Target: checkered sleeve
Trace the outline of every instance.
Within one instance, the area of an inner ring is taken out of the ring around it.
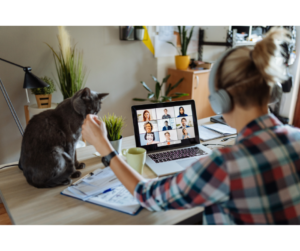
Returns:
[[[144,207],[151,211],[157,211],[173,209],[185,209],[197,206],[208,206],[222,200],[223,202],[228,196],[230,187],[228,174],[225,167],[222,155],[218,150],[214,150],[210,155],[199,160],[182,172],[175,175],[157,180],[152,180],[138,183],[135,189],[134,196],[140,203]]]

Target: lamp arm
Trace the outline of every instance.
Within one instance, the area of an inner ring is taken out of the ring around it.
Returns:
[[[24,132],[24,130],[21,124],[14,108],[7,93],[5,88],[0,78],[0,88],[2,92],[7,104],[14,119],[22,136],[23,136]]]
[[[30,70],[32,69],[29,67],[24,67],[20,65],[13,63],[4,59],[0,58],[0,60],[4,61],[5,62],[16,66],[24,69],[24,70],[28,69],[27,70],[31,69]]]

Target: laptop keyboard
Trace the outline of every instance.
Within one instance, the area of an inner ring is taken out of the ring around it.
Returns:
[[[191,147],[193,148],[188,148],[170,151],[157,153],[147,155],[151,158],[151,159],[157,163],[165,162],[175,160],[187,158],[192,157],[199,156],[207,154],[207,153],[197,147]]]

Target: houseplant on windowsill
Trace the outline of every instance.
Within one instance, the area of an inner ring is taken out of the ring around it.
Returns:
[[[136,26],[134,27],[135,31],[135,36],[137,40],[143,40],[144,36],[144,31],[145,31],[143,26]]]
[[[138,98],[133,98],[134,101],[148,101],[154,103],[161,103],[169,101],[171,101],[174,99],[179,98],[185,96],[189,96],[189,94],[185,93],[181,93],[175,92],[170,95],[170,92],[178,86],[180,85],[184,78],[181,78],[176,84],[172,86],[171,82],[169,84],[165,91],[165,95],[160,95],[163,86],[167,81],[169,79],[170,75],[168,75],[163,79],[161,85],[158,81],[152,74],[151,76],[156,83],[155,92],[154,92],[149,88],[145,82],[141,81],[141,83],[145,89],[149,92],[147,97],[146,99]]]
[[[46,43],[52,51],[55,63],[57,75],[58,75],[58,86],[62,93],[64,99],[70,98],[78,91],[82,89],[85,85],[86,80],[85,75],[85,71],[83,65],[83,53],[78,51],[75,45],[71,46],[70,37],[64,26],[60,26],[58,28],[59,34],[58,32],[59,51],[57,52],[48,44]]]
[[[122,137],[121,133],[124,126],[124,122],[125,122],[124,118],[122,116],[118,117],[116,115],[112,114],[113,115],[107,114],[109,115],[106,115],[101,118],[104,123],[105,123],[108,135],[108,138],[114,149],[119,153],[121,152],[122,138]]]
[[[57,90],[56,89],[55,86],[51,78],[50,78],[46,76],[44,77],[42,77],[41,80],[50,85],[47,87],[41,88],[37,88],[31,89],[31,93],[35,95],[37,101],[38,107],[39,108],[50,108],[51,106],[52,97],[52,93]]]
[[[187,33],[189,32],[186,30],[186,26],[183,26],[181,30],[181,26],[178,26],[179,37],[180,39],[181,48],[179,52],[181,55],[177,55],[175,56],[175,60],[176,68],[180,70],[186,70],[188,67],[190,63],[190,58],[187,54],[187,49],[193,33],[194,25],[191,29],[189,35]],[[177,45],[176,47],[172,42],[166,42],[172,45],[177,49]]]

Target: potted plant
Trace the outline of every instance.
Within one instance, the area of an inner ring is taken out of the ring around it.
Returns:
[[[182,27],[182,30],[180,25],[179,27],[178,25],[178,30],[180,41],[181,46],[180,53],[182,55],[176,55],[175,58],[175,64],[177,69],[182,70],[186,70],[188,67],[190,63],[190,57],[185,53],[187,53],[187,49],[193,33],[194,25],[191,29],[189,35],[187,34],[188,32],[185,26]],[[171,42],[166,42],[172,45],[177,49],[177,47]]]
[[[106,115],[101,118],[104,123],[105,123],[108,135],[108,140],[109,138],[110,142],[116,151],[119,153],[121,152],[122,139],[122,135],[121,134],[124,124],[125,121],[123,117],[122,116],[118,117],[116,115],[112,114],[113,115],[107,114],[109,115]]]
[[[135,35],[137,40],[143,40],[144,36],[144,31],[145,31],[143,26],[136,26],[134,27],[135,31]]]
[[[74,94],[85,86],[86,79],[85,76],[85,72],[83,68],[83,53],[76,50],[75,45],[71,47],[70,37],[68,33],[63,26],[58,27],[59,31],[58,37],[59,47],[59,52],[55,52],[55,51],[50,45],[46,43],[52,51],[55,63],[58,79],[59,84],[58,85],[62,93],[64,99],[66,99],[73,96]]]
[[[57,90],[56,89],[55,86],[51,78],[45,76],[41,78],[41,80],[50,85],[48,87],[40,88],[35,88],[31,89],[31,93],[35,95],[37,101],[38,107],[39,108],[50,108],[51,106],[52,97],[52,93]]]
[[[155,103],[161,103],[169,101],[173,101],[171,100],[174,99],[190,95],[186,93],[180,93],[176,92],[171,95],[169,95],[171,91],[181,84],[180,83],[184,80],[183,79],[182,77],[176,84],[172,86],[170,82],[165,92],[165,94],[161,96],[160,94],[163,86],[167,81],[169,79],[170,75],[168,75],[162,80],[162,84],[160,84],[156,78],[152,75],[151,76],[156,83],[155,92],[154,92],[147,86],[145,82],[141,81],[141,83],[145,89],[149,92],[147,97],[146,99],[136,98],[132,99],[135,101],[149,101]]]

